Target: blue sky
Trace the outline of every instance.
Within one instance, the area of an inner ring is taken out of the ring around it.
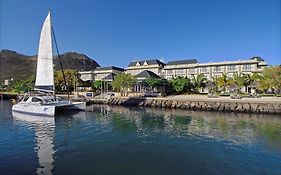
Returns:
[[[23,54],[32,55],[37,54],[40,30],[50,8],[52,12],[52,17],[60,52],[75,51],[85,54],[94,59],[102,66],[112,65],[126,67],[130,61],[145,58],[163,58],[165,62],[172,60],[193,58],[197,58],[200,63],[204,62],[245,59],[255,56],[261,56],[269,63],[274,65],[281,64],[280,9],[280,0],[137,0],[38,0],[1,0],[1,49],[11,49]]]

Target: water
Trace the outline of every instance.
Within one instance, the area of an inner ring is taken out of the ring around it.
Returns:
[[[196,112],[180,110],[166,110],[147,108],[130,108],[95,105],[88,107],[95,112],[85,112],[60,114],[56,118],[36,117],[16,114],[12,115],[10,101],[0,101],[0,174],[6,175],[13,174],[110,174],[118,175],[135,174],[171,175],[192,174],[231,174],[235,175],[252,174],[281,174],[281,117],[269,115],[234,114],[213,112]]]

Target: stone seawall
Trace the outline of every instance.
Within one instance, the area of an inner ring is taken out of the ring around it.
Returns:
[[[233,112],[238,113],[260,113],[277,114],[281,114],[281,103],[271,103],[263,102],[265,103],[257,102],[252,102],[230,101],[202,101],[178,99],[152,98],[112,98],[108,100],[91,99],[91,103],[96,104],[120,105],[123,106],[140,106],[144,107],[167,108],[172,108],[192,110],[213,111]]]

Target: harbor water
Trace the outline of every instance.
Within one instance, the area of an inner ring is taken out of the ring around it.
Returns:
[[[148,174],[159,175],[214,174],[242,175],[255,174],[281,174],[281,116],[260,114],[239,114],[216,112],[204,112],[173,109],[163,109],[96,105],[88,106],[87,112],[69,113],[60,113],[55,118],[25,115],[11,112],[12,102],[3,100],[0,103],[0,174],[6,175],[27,174],[75,174],[79,175],[86,174],[119,175],[141,175]]]

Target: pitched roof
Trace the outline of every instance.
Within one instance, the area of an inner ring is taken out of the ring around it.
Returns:
[[[193,64],[197,63],[197,60],[195,59],[186,59],[188,60],[183,60],[171,61],[166,64],[168,65],[172,65],[187,64]]]
[[[259,82],[255,81],[252,82],[252,83],[247,86],[248,87],[253,88],[254,87],[258,87],[259,86]]]
[[[109,74],[102,79],[104,80],[114,80],[114,77],[117,75],[115,73],[111,73]]]
[[[162,78],[160,77],[156,74],[154,72],[147,70],[145,70],[136,75],[136,78]]]
[[[113,66],[108,66],[110,67],[96,67],[95,71],[96,70],[113,70],[126,71],[122,68],[121,68]]]
[[[148,65],[156,65],[154,64],[159,65],[164,65],[166,64],[161,61],[157,59],[153,59],[151,60],[146,60],[138,61],[134,61],[129,63],[128,67],[136,66],[138,62],[139,64],[140,65],[144,65],[145,61]]]
[[[260,57],[260,56],[256,56],[249,59],[252,60],[256,59],[258,61],[263,61],[265,60]]]

